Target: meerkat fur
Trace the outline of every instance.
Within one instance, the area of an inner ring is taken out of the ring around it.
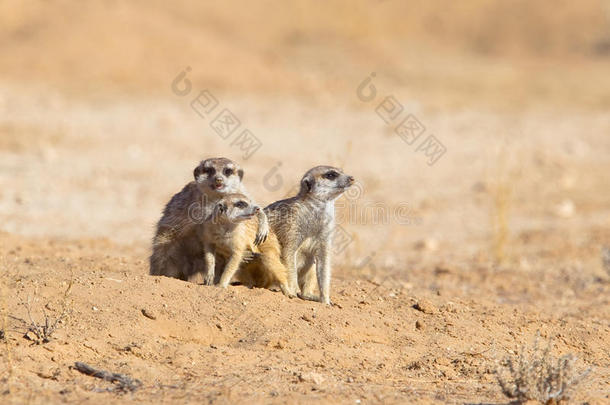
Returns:
[[[316,166],[305,173],[301,180],[299,192],[296,196],[275,202],[265,208],[271,229],[280,242],[281,248],[281,259],[288,271],[288,283],[290,290],[298,292],[301,298],[330,304],[331,261],[332,251],[332,236],[335,226],[334,202],[348,188],[354,183],[354,178],[338,168],[330,166]],[[320,295],[314,295],[316,279]],[[253,263],[245,266],[252,271],[257,263]],[[315,264],[315,277],[312,273]]]
[[[213,284],[214,280],[209,277],[209,273],[205,267],[202,239],[204,233],[205,221],[212,211],[217,201],[225,195],[235,193],[248,194],[242,182],[244,171],[238,164],[227,158],[211,158],[202,161],[193,171],[194,180],[189,183],[178,193],[173,196],[165,207],[163,214],[157,225],[152,247],[152,253],[150,257],[150,274],[178,278],[183,280],[194,281],[204,274],[204,283],[208,285]],[[266,239],[269,229],[266,214],[262,210],[257,214],[258,226],[254,240],[254,244],[260,244]]]
[[[267,288],[277,285],[285,295],[292,297],[296,294],[290,290],[287,281],[287,271],[280,258],[281,250],[277,237],[270,231],[265,241],[257,245],[253,243],[258,226],[258,219],[257,214],[262,210],[254,204],[243,194],[228,194],[218,201],[213,212],[206,222],[203,235],[204,255],[207,272],[213,272],[216,267],[217,258],[223,258],[225,266],[219,281],[219,286],[226,289],[235,275],[241,281],[252,286]],[[256,255],[261,264],[259,272],[242,274],[239,270],[241,264]],[[214,278],[214,274],[207,277]]]

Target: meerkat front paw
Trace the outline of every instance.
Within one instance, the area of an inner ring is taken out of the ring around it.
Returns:
[[[258,228],[254,242],[255,245],[259,245],[264,242],[267,238],[269,231],[269,227],[267,223],[265,222],[266,223],[261,223]]]
[[[210,286],[214,284],[214,274],[210,272],[209,272],[205,274],[204,279],[204,285]]]

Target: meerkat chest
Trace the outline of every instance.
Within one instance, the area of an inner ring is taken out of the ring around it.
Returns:
[[[221,228],[216,229],[206,229],[206,239],[213,247],[216,253],[225,256],[229,256],[234,248],[234,238],[235,236],[233,232],[228,232]]]
[[[315,237],[306,237],[301,244],[299,249],[299,253],[306,256],[315,255],[315,254],[319,248],[320,244],[320,239]]]
[[[329,207],[327,206],[318,213],[318,221],[312,221],[305,224],[303,233],[304,237],[299,246],[299,254],[307,256],[315,256],[323,246],[329,243],[331,234],[334,227],[334,206]]]
[[[329,229],[333,228],[335,220],[334,215],[334,204],[328,203],[320,207],[310,208],[306,215],[303,215],[300,219],[300,234],[308,238],[316,239],[317,238],[323,238]]]
[[[320,220],[316,222],[311,222],[304,224],[301,234],[304,238],[302,244],[308,246],[314,246],[327,239],[329,235],[334,227],[334,218],[328,217],[320,217]]]
[[[230,257],[233,253],[247,249],[253,252],[259,252],[259,248],[253,244],[258,222],[254,220],[248,220],[250,221],[243,222],[229,230],[222,227],[218,227],[207,230],[207,239],[213,246],[217,254],[226,257]]]

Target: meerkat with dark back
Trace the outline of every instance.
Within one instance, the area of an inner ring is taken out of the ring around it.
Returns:
[[[340,169],[329,166],[318,166],[309,170],[302,178],[298,194],[294,197],[275,202],[265,208],[271,229],[277,237],[281,246],[281,258],[288,271],[288,284],[291,291],[300,291],[299,296],[304,299],[330,304],[331,257],[332,253],[332,235],[335,225],[334,201],[349,187],[354,183],[354,178],[346,174]],[[244,266],[245,271],[254,271],[259,264],[257,260]],[[314,295],[316,278],[320,295]],[[315,277],[311,273],[315,263]]]
[[[257,246],[253,243],[258,226],[258,213],[262,210],[244,195],[240,194],[228,194],[218,201],[211,215],[206,221],[203,235],[204,255],[207,272],[213,272],[216,267],[217,258],[223,259],[225,266],[218,284],[221,288],[226,288],[234,277],[243,283],[258,287],[267,288],[277,285],[285,295],[291,297],[296,295],[290,290],[287,283],[287,271],[280,258],[281,249],[275,234],[271,231],[265,241]],[[255,254],[260,264],[260,271],[243,274],[238,270],[243,261],[253,258]]]
[[[162,217],[158,222],[152,248],[152,253],[150,259],[150,275],[162,275],[190,281],[195,281],[200,275],[204,275],[204,283],[210,285],[214,283],[214,279],[209,277],[216,272],[208,272],[205,266],[202,238],[204,233],[205,220],[211,213],[218,200],[225,195],[233,193],[239,193],[249,196],[242,182],[244,172],[238,164],[226,158],[213,158],[202,161],[195,169],[193,173],[195,180],[190,182],[178,193],[173,196],[164,209]],[[269,229],[265,212],[261,210],[257,213],[258,227],[254,240],[254,245],[259,244],[266,239]]]

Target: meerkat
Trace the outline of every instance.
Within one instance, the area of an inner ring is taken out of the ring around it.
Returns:
[[[253,243],[258,226],[258,220],[256,216],[261,210],[257,205],[252,203],[244,194],[228,194],[218,201],[211,215],[206,221],[203,233],[204,256],[207,272],[214,272],[217,256],[224,259],[225,266],[219,281],[219,286],[226,288],[238,271],[242,262],[256,254],[261,265],[261,272],[248,274],[239,278],[243,282],[245,278],[248,285],[269,288],[276,283],[286,296],[295,297],[295,293],[289,290],[287,282],[287,271],[280,258],[281,250],[279,243],[275,234],[271,231],[265,241],[257,246]]]
[[[209,216],[218,200],[224,195],[235,193],[248,194],[242,182],[244,171],[238,164],[227,158],[210,158],[201,162],[193,171],[194,180],[189,183],[178,193],[173,196],[164,209],[163,214],[157,225],[152,247],[152,253],[150,257],[150,274],[172,277],[194,282],[200,275],[204,275],[204,283],[211,286],[214,282],[214,271],[210,272],[205,268],[202,239],[205,225],[205,219]],[[262,243],[266,238],[269,231],[268,222],[265,214],[262,210],[257,213],[258,227],[254,240],[255,245]]]
[[[335,224],[334,201],[349,187],[354,183],[354,178],[346,174],[340,169],[329,166],[318,166],[311,169],[302,177],[298,194],[294,197],[274,202],[265,208],[271,229],[281,244],[281,258],[288,271],[288,285],[291,290],[299,292],[300,298],[330,304],[330,292],[332,237]],[[246,271],[254,271],[259,264],[256,260],[244,266]],[[320,295],[314,296],[316,278]],[[312,271],[314,263],[316,268],[315,277]]]

